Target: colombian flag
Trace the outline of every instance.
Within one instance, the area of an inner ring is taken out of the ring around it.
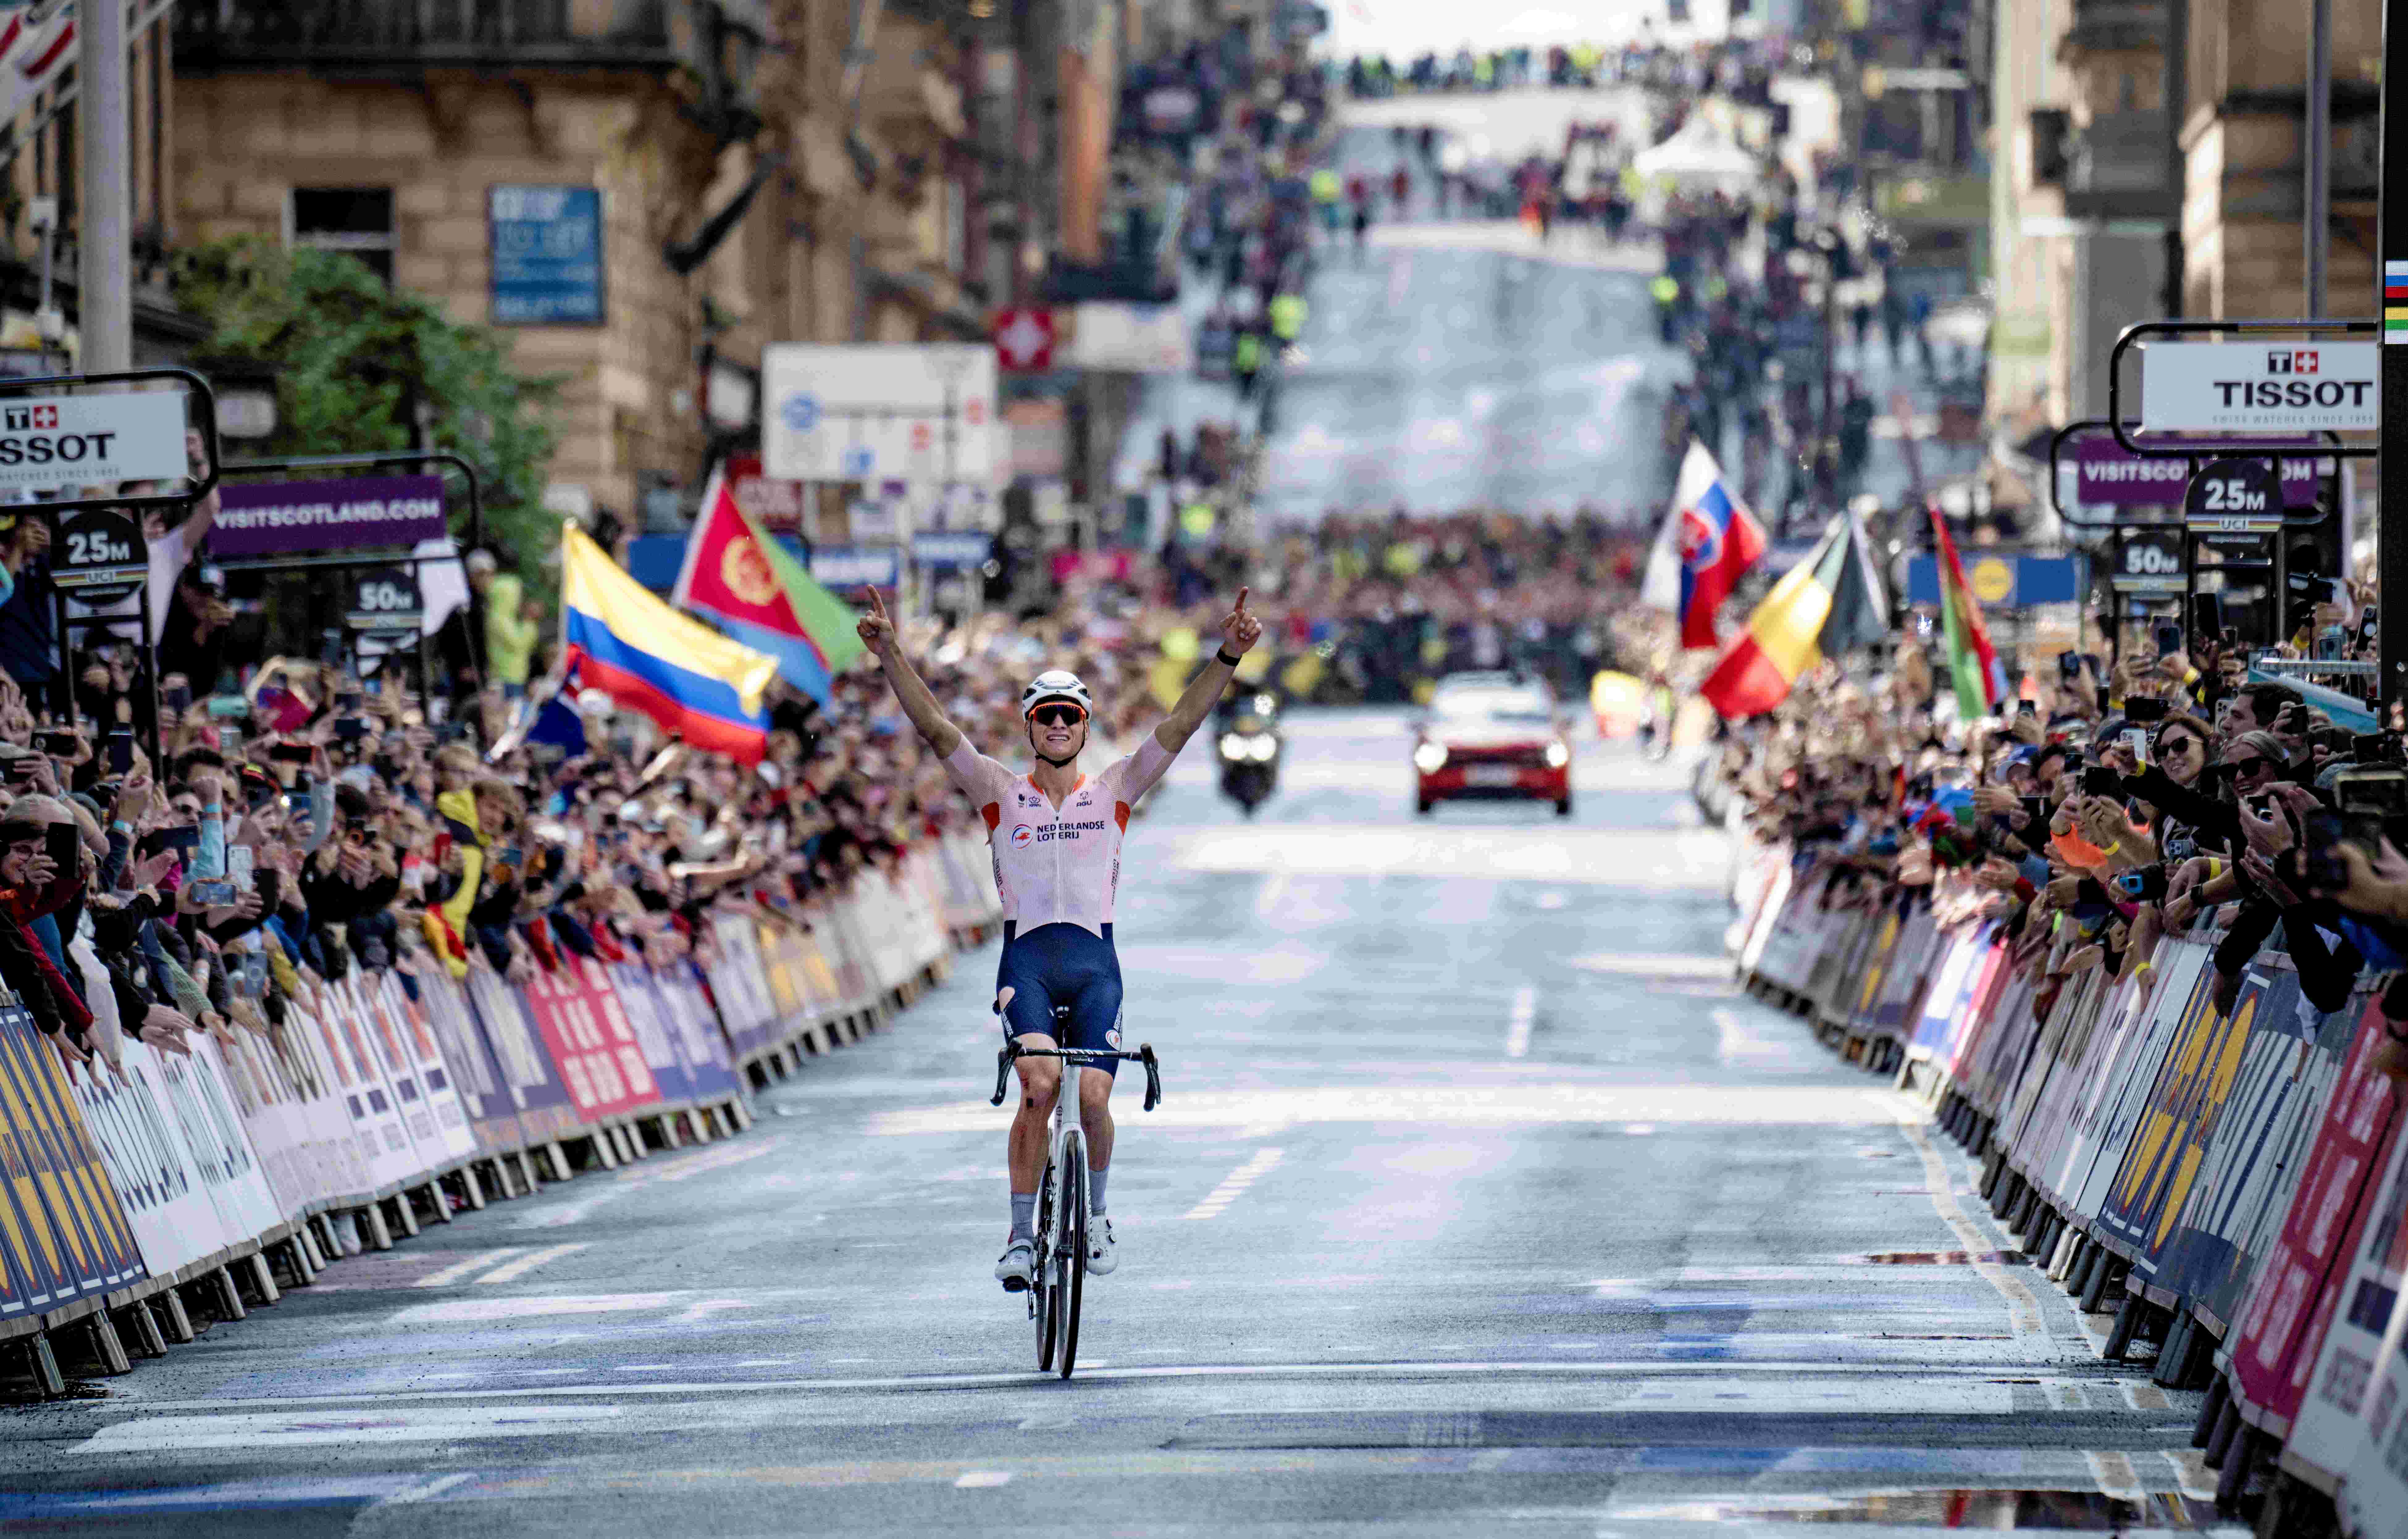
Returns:
[[[1796,679],[1826,657],[1877,640],[1888,632],[1887,606],[1859,519],[1852,512],[1836,519],[1806,560],[1784,575],[1751,614],[1744,632],[1727,648],[1699,689],[1702,695],[1723,717],[1742,717],[1769,711],[1783,702]]]
[[[714,472],[688,543],[670,601],[676,607],[702,616],[734,638],[773,658],[788,683],[828,706],[833,676],[864,652],[853,612],[811,577],[790,553],[766,535],[740,508],[720,474]]]
[[[642,713],[695,748],[757,763],[765,750],[768,721],[763,695],[778,671],[775,661],[688,618],[646,591],[573,522],[563,527],[563,651],[580,686],[606,691],[621,707]]]
[[[1996,710],[2008,692],[2004,672],[1981,620],[1980,607],[1970,590],[1955,546],[1937,506],[1929,509],[1935,537],[1943,633],[1959,718],[1968,722]]]

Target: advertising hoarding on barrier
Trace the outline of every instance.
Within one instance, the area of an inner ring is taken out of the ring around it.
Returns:
[[[389,1064],[407,1064],[420,1100],[407,1119],[414,1141],[438,1163],[450,1164],[471,1155],[477,1147],[445,1059],[423,1011],[413,1009],[398,979],[389,971],[377,976],[356,971],[345,982],[366,1013]]]
[[[2110,1248],[2134,1261],[2134,1275],[2145,1283],[2154,1270],[2158,1221],[2206,1093],[2221,1074],[2227,1089],[2245,1044],[2248,1023],[2263,992],[2262,976],[2252,973],[2244,977],[2241,1002],[2229,1016],[2219,1016],[2211,1003],[2210,972],[2183,1003],[2170,1047],[2154,1076],[2130,1143],[2099,1215],[2103,1239]]]
[[[2378,346],[2372,342],[2180,342],[2154,340],[2142,345],[2143,380],[2142,424],[2144,432],[2211,432],[2255,438],[2285,433],[2373,431],[2379,420]]]
[[[219,1046],[213,1036],[202,1032],[192,1036],[190,1057],[168,1054],[160,1057],[161,1076],[205,1188],[228,1235],[243,1239],[264,1233],[280,1222],[284,1214],[253,1147],[235,1110]]]
[[[2360,1536],[2398,1536],[2408,1524],[2408,1310],[2395,1299],[2388,1323],[2374,1355],[2375,1371],[2362,1401],[2360,1429],[2342,1471],[2337,1503],[2345,1532]]]
[[[146,1275],[136,1241],[101,1157],[78,1113],[56,1052],[42,1038],[22,1007],[12,1002],[0,1006],[0,1319],[54,1310],[76,1300],[119,1288]]]
[[[651,1073],[660,1104],[666,1109],[686,1106],[702,1098],[678,1050],[674,1028],[665,1019],[665,1005],[651,982],[649,970],[637,962],[609,965],[608,970],[611,987]]]
[[[779,1011],[763,969],[755,929],[751,918],[722,914],[711,918],[711,931],[719,954],[705,969],[730,1043],[732,1059],[740,1062],[773,1045],[780,1026]]]
[[[715,1100],[740,1093],[743,1085],[731,1062],[727,1040],[692,964],[683,962],[671,972],[647,971],[647,979],[697,1099]]]
[[[612,989],[604,964],[592,958],[565,958],[559,970],[537,968],[523,990],[528,1013],[541,1035],[580,1119],[588,1122],[627,1115],[662,1099],[638,1037]]]
[[[330,992],[321,991],[308,1008],[288,1004],[287,1019],[299,1019],[315,1030],[335,1072],[335,1098],[348,1117],[354,1146],[366,1171],[366,1190],[350,1194],[353,1198],[394,1188],[418,1168],[398,1094],[384,1074],[356,1012],[346,1009]]]
[[[2205,1156],[2161,1258],[2155,1281],[2220,1332],[2228,1332],[2243,1290],[2268,1243],[2261,1224],[2273,1202],[2276,1172],[2294,1170],[2309,1130],[2306,1110],[2321,1104],[2338,1068],[2338,1054],[2358,1017],[2354,1011],[2338,1012],[2329,1019],[2307,1002],[2291,969],[2274,970],[2248,1041],[2234,1089],[2207,1137]]]
[[[10,396],[0,400],[0,491],[50,491],[130,480],[177,481],[191,475],[186,440],[187,408],[183,392],[143,392],[52,397]]]
[[[2282,1460],[2283,1467],[2329,1493],[2368,1436],[2367,1416],[2385,1337],[2394,1317],[2408,1260],[2408,1138],[2395,1138],[2358,1246],[2348,1261],[2303,1399],[2300,1403]]]
[[[350,549],[413,549],[421,540],[442,537],[447,534],[444,478],[438,475],[343,477],[307,481],[224,483],[220,489],[221,511],[209,535],[209,552],[218,559],[233,560]]]
[[[166,1110],[157,1053],[136,1038],[122,1042],[117,1073],[79,1076],[75,1087],[76,1100],[119,1198],[147,1273],[167,1276],[222,1249],[239,1237],[226,1231],[195,1169],[195,1158],[185,1146],[179,1122]]]
[[[506,1150],[518,1147],[524,1137],[497,1062],[458,987],[437,966],[410,974],[406,984],[398,969],[389,980],[408,1011],[431,1028],[450,1074],[448,1077],[476,1147],[485,1150]],[[408,997],[414,986],[416,999]]]
[[[2255,1278],[2235,1334],[2226,1338],[2226,1368],[2234,1397],[2252,1425],[2287,1434],[2341,1290],[2334,1284],[2358,1251],[2375,1187],[2401,1123],[2399,1087],[2370,1062],[2385,1033],[2379,1005],[2370,999],[2363,1006],[2334,1090],[2328,1099],[2280,1228]]]
[[[528,1017],[521,998],[489,969],[472,963],[465,980],[466,992],[475,1018],[499,1066],[523,1135],[529,1143],[540,1143],[572,1134],[579,1125],[578,1111]]]

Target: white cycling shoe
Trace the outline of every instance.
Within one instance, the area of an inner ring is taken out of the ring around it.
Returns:
[[[1091,1275],[1108,1275],[1116,1268],[1115,1241],[1110,1218],[1097,1214],[1088,1231],[1086,1270]]]
[[[996,1263],[994,1275],[1007,1292],[1017,1293],[1027,1290],[1032,1280],[1034,1269],[1034,1249],[1032,1241],[1013,1238]]]

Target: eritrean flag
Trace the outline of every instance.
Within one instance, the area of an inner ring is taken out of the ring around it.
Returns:
[[[1960,719],[1968,722],[1996,710],[2007,694],[2007,685],[2003,669],[1982,623],[1980,606],[1969,589],[1956,549],[1937,506],[1929,510],[1935,535],[1941,593],[1942,627]]]
[[[1889,631],[1887,605],[1859,517],[1851,511],[1835,518],[1812,553],[1782,577],[1750,615],[1744,631],[1729,645],[1701,686],[1700,694],[1727,719],[1770,711],[1784,700],[1797,678],[1826,658],[1878,640]]]
[[[813,579],[796,559],[763,532],[740,507],[720,474],[713,474],[690,536],[670,602],[679,608],[702,616],[740,642],[775,659],[781,675],[826,707],[830,703],[833,676],[864,652],[854,612]]]
[[[573,522],[563,527],[563,654],[580,687],[603,689],[621,708],[639,711],[695,748],[728,755],[744,762],[757,762],[765,751],[768,724],[764,696],[778,669],[775,660],[681,614],[643,588]]]

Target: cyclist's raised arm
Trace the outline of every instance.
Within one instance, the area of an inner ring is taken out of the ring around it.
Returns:
[[[939,759],[949,759],[964,741],[964,734],[950,721],[900,648],[894,622],[885,610],[876,588],[869,589],[871,611],[860,619],[857,633],[878,659],[907,717]]]
[[[1203,723],[1236,674],[1236,662],[1260,638],[1262,623],[1245,608],[1249,589],[1242,586],[1231,613],[1221,623],[1223,645],[1214,658],[1192,679],[1165,720],[1155,729],[1154,737],[1163,748],[1175,755]]]

